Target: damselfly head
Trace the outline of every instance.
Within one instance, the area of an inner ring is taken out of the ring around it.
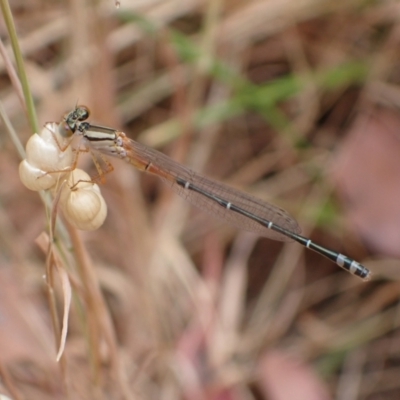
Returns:
[[[82,105],[77,105],[74,110],[64,115],[62,122],[59,125],[59,133],[64,137],[68,137],[72,136],[75,132],[80,122],[84,121],[89,118],[90,112],[89,107]]]
[[[80,106],[76,106],[76,107],[69,115],[76,120],[81,121],[83,121],[89,118],[90,114],[90,111],[88,107],[84,105],[78,105]]]
[[[78,121],[81,122],[89,118],[90,112],[89,108],[83,105],[77,105],[74,110],[66,114],[63,119],[67,124],[71,125],[75,125]]]

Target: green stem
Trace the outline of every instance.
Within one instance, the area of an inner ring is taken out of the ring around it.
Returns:
[[[26,109],[28,114],[28,118],[31,126],[32,132],[38,132],[38,123],[33,100],[29,85],[28,80],[24,66],[23,58],[19,44],[18,40],[18,36],[16,31],[12,13],[7,0],[0,0],[0,5],[10,38],[12,47],[16,61],[17,69],[19,77],[23,91],[26,104]]]

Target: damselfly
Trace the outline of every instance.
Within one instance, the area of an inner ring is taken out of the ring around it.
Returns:
[[[300,235],[301,231],[295,219],[285,211],[271,204],[262,201],[250,195],[200,175],[173,160],[167,156],[155,150],[128,138],[124,133],[111,128],[94,125],[87,121],[90,115],[89,110],[86,106],[77,106],[74,110],[67,114],[60,125],[60,131],[64,136],[81,135],[85,148],[107,155],[117,157],[131,164],[140,170],[148,172],[158,176],[183,198],[201,209],[242,229],[255,232],[261,235],[275,240],[288,241],[293,240],[310,249],[328,258],[347,271],[367,281],[370,277],[370,271],[360,263],[344,255],[317,244],[311,240]]]

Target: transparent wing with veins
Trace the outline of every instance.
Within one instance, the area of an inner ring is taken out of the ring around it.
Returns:
[[[89,147],[104,154],[120,158],[130,163],[140,170],[148,172],[158,176],[178,194],[187,201],[214,216],[242,229],[255,232],[261,235],[275,240],[286,241],[293,240],[272,230],[258,222],[221,205],[216,199],[231,203],[240,208],[244,211],[280,226],[285,229],[294,233],[300,233],[300,229],[295,219],[282,209],[271,204],[262,201],[250,195],[200,175],[188,168],[176,162],[166,155],[126,137],[122,132],[114,131],[115,139],[109,141],[104,138],[95,141],[91,136],[86,137]],[[92,125],[89,132],[98,132],[100,127]],[[186,186],[190,184],[190,189]]]

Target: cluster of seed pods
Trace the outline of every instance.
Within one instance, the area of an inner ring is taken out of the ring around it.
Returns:
[[[82,230],[95,230],[103,224],[107,214],[107,207],[98,185],[92,182],[90,176],[84,171],[75,167],[77,154],[70,144],[70,138],[66,139],[59,132],[59,124],[51,122],[46,123],[41,133],[32,135],[26,144],[26,158],[20,163],[19,170],[20,179],[27,188],[35,191],[44,190],[50,190],[54,195],[59,194],[59,204],[66,219],[73,225]]]

